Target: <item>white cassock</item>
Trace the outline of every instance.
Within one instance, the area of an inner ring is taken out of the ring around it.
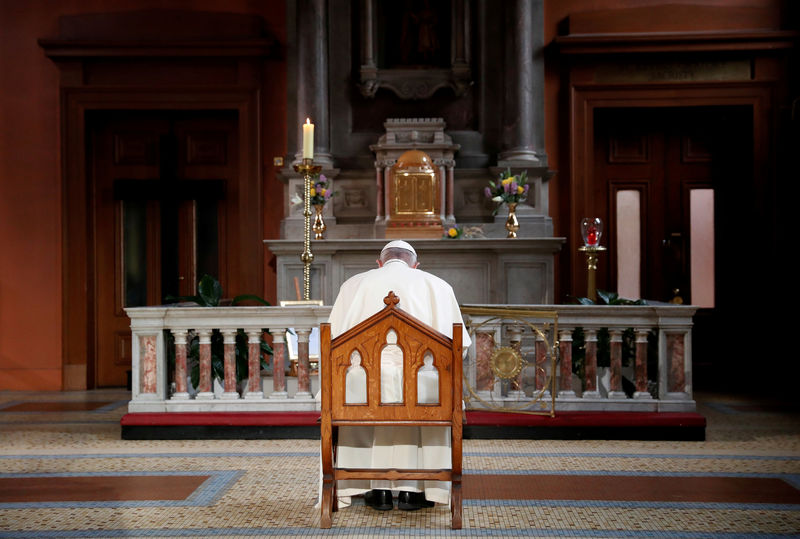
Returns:
[[[382,267],[353,276],[343,284],[330,314],[331,334],[336,337],[385,307],[383,300],[391,290],[399,297],[398,307],[452,339],[452,323],[463,323],[460,309],[451,286],[443,280],[422,270],[411,268],[402,260],[388,260]],[[346,468],[446,469],[451,467],[450,427],[339,427],[336,466]],[[427,500],[448,505],[450,493],[448,482],[422,481],[344,480],[337,484],[338,507],[349,506],[351,496],[361,494],[371,489],[389,489],[419,492],[424,490]],[[398,347],[388,345],[381,356],[382,372],[381,396],[383,402],[399,402],[402,398],[402,354]],[[351,376],[348,372],[347,389],[349,402],[365,401],[365,394],[358,390],[358,383],[351,389]],[[472,340],[465,330],[462,336],[463,351],[467,350]],[[420,390],[429,385],[436,386],[435,377],[430,385],[420,380]],[[420,372],[421,377],[436,376],[435,371],[431,373]],[[421,391],[420,402],[425,400]]]

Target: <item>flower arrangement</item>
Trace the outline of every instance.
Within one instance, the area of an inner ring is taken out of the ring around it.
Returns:
[[[463,228],[456,226],[450,226],[445,232],[444,238],[449,239],[459,239],[463,234]]]
[[[489,181],[489,185],[485,189],[485,195],[493,201],[503,203],[516,203],[523,202],[527,197],[529,186],[527,182],[527,170],[517,175],[512,175],[510,169],[508,168],[501,173],[497,182]]]
[[[315,205],[323,205],[335,194],[328,184],[328,180],[324,174],[320,174],[313,183],[310,189],[310,204]]]

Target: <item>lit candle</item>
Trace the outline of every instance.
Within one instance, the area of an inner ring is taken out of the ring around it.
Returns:
[[[310,119],[307,118],[306,122],[303,126],[303,153],[302,157],[305,159],[313,159],[314,147],[314,124],[310,123]]]

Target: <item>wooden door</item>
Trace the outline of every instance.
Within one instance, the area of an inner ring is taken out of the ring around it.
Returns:
[[[124,386],[130,366],[131,334],[125,307],[163,304],[168,296],[192,295],[200,275],[208,272],[225,284],[227,268],[223,262],[226,242],[226,192],[237,178],[237,121],[235,113],[212,112],[105,111],[90,114],[87,118],[93,218],[91,222],[94,313],[94,386],[99,387]]]
[[[641,239],[639,256],[640,298],[665,302],[675,301],[701,306],[696,316],[693,347],[696,371],[702,378],[705,362],[709,373],[714,372],[710,362],[725,356],[721,351],[725,325],[730,323],[738,310],[729,303],[741,291],[741,280],[729,269],[743,266],[738,259],[736,242],[746,235],[739,221],[748,206],[747,186],[752,180],[752,112],[744,107],[655,108],[599,109],[595,115],[594,169],[594,212],[606,222],[605,244],[610,249],[601,263],[597,287],[617,292],[621,268],[620,255],[626,251],[618,242],[620,229],[631,224],[620,222],[620,193],[633,193],[639,203]],[[710,216],[710,240],[706,238],[709,253],[703,253],[698,238],[698,221],[702,221],[704,211]]]

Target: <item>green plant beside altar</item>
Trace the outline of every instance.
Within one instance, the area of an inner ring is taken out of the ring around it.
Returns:
[[[204,275],[197,284],[197,295],[187,296],[169,296],[165,299],[166,303],[191,302],[201,307],[216,307],[224,305],[236,306],[246,302],[253,302],[269,306],[269,302],[259,296],[251,294],[239,295],[230,300],[224,300],[222,287],[218,280],[209,275]],[[221,383],[224,383],[224,337],[216,328],[211,334],[211,377]],[[248,352],[248,337],[243,329],[238,329],[235,339],[236,384],[249,377]],[[199,335],[192,331],[189,335],[187,355],[187,370],[190,374],[192,386],[198,388],[200,376],[199,355]],[[175,369],[175,351],[174,338],[170,332],[166,330],[167,355],[170,377],[172,377]],[[262,336],[260,343],[260,368],[267,371],[271,369],[268,359],[274,352]],[[269,329],[263,328],[262,333],[269,333]]]
[[[585,363],[586,359],[585,336],[584,328],[578,327],[572,333],[572,372],[577,375],[582,382],[585,390]],[[633,300],[621,297],[616,293],[601,290],[597,290],[597,302],[587,297],[572,297],[576,303],[584,305],[606,305],[610,306],[633,305],[648,305],[648,301],[643,299]],[[609,328],[600,328],[597,332],[597,367],[601,369],[610,367],[610,354],[611,342]],[[634,328],[627,328],[622,331],[621,356],[621,367],[633,366],[636,351],[635,334]],[[648,377],[658,371],[658,338],[656,332],[650,330],[648,334],[647,367]],[[648,389],[654,397],[658,398],[658,387],[656,381],[648,378]],[[630,397],[633,393],[634,388],[631,382],[623,378],[623,389]]]

